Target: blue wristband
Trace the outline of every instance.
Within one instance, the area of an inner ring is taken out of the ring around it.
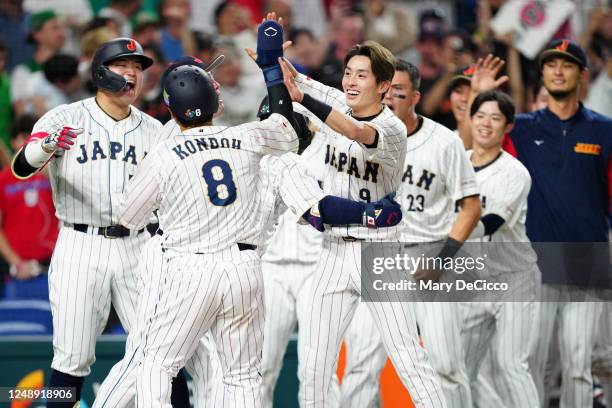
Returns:
[[[266,85],[268,88],[275,85],[283,83],[283,76],[282,71],[279,64],[273,66],[267,67],[262,69],[263,74]]]

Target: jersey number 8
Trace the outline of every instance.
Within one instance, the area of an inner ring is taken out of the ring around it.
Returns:
[[[225,206],[229,205],[235,201],[237,196],[236,186],[233,179],[231,166],[226,161],[218,159],[214,159],[207,162],[203,165],[202,170],[203,176],[207,185],[209,198],[212,204],[216,206]]]

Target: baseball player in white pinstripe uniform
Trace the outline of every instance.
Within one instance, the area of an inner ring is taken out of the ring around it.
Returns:
[[[156,304],[157,292],[163,269],[163,238],[158,234],[143,252],[143,265],[147,270],[142,274],[148,278],[144,283],[143,296],[139,305],[138,333],[129,336],[124,359],[114,367],[100,388],[94,407],[133,407],[135,394],[133,370],[137,367],[134,363],[136,348],[144,335],[142,322],[146,322],[147,314],[152,314]],[[278,209],[278,194],[300,197],[312,187],[319,191],[314,178],[305,178],[305,167],[293,156],[284,155],[282,161],[270,156],[265,156],[259,163],[259,181],[255,196],[259,198],[258,227],[251,226],[253,233],[247,235],[257,244],[258,250],[263,247],[264,234],[263,227],[273,222]],[[184,365],[194,381],[194,407],[216,406],[212,398],[214,389],[220,380],[221,372],[219,357],[213,340],[209,334],[201,338],[193,355]],[[286,211],[284,216],[289,217],[290,211]],[[288,162],[293,164],[287,167]],[[260,236],[256,236],[258,230]]]
[[[470,237],[471,241],[487,243],[482,249],[481,255],[486,257],[486,270],[479,273],[483,279],[489,277],[512,284],[507,293],[490,292],[483,296],[483,301],[461,303],[464,320],[461,331],[466,357],[466,363],[471,382],[476,380],[479,368],[490,347],[492,370],[495,374],[492,380],[506,407],[539,407],[537,390],[528,366],[528,359],[533,349],[538,331],[537,322],[536,283],[540,273],[537,266],[537,257],[526,236],[525,221],[527,209],[527,198],[531,185],[531,178],[526,168],[517,160],[500,148],[505,134],[511,130],[514,118],[514,107],[509,96],[499,91],[488,91],[477,96],[471,106],[473,148],[468,154],[476,172],[483,205],[483,217]]]
[[[311,277],[321,251],[322,235],[309,226],[296,224],[292,220],[291,212],[287,211],[280,216],[273,233],[265,246],[265,251],[262,256],[262,268],[265,296],[266,316],[264,328],[264,338],[262,360],[263,392],[264,407],[272,407],[275,386],[281,370],[287,345],[291,335],[309,308],[306,295]],[[315,135],[310,144],[301,155],[310,170],[318,180],[322,179],[323,161],[320,138]]]
[[[272,235],[265,245],[265,251],[262,257],[262,266],[265,296],[266,314],[262,360],[262,369],[264,392],[264,407],[272,407],[275,387],[281,371],[288,342],[295,329],[303,320],[309,309],[308,296],[311,281],[321,250],[323,236],[309,227],[291,222],[290,212],[286,212],[281,215]],[[324,178],[324,145],[320,134],[314,133],[309,144],[300,155],[318,181]],[[336,377],[334,375],[331,397],[337,404],[339,391]],[[267,105],[262,104],[258,116],[264,117]],[[311,122],[310,127],[316,131],[320,126]],[[294,109],[303,111],[300,105],[295,104]]]
[[[145,156],[159,140],[161,127],[159,122],[131,106],[139,94],[143,83],[142,72],[153,62],[143,54],[141,46],[132,39],[122,38],[105,43],[96,53],[92,66],[93,82],[99,88],[96,97],[52,109],[35,124],[32,137],[16,156],[13,166],[14,174],[23,177],[28,177],[49,162],[49,172],[57,215],[63,224],[49,270],[49,293],[53,317],[53,336],[54,354],[50,387],[75,387],[78,401],[83,381],[95,359],[95,344],[105,325],[112,302],[125,329],[129,331],[134,324],[137,300],[137,284],[136,259],[149,235],[140,230],[130,230],[119,225],[118,218],[120,200],[129,180]],[[70,406],[74,403],[48,403],[49,407]]]
[[[159,228],[143,249],[138,264],[140,270],[138,274],[141,281],[138,293],[146,294],[139,297],[137,318],[135,328],[128,333],[125,355],[132,357],[135,348],[141,341],[147,311],[155,305],[150,285],[158,286],[162,267],[162,232]],[[192,378],[193,382],[193,399],[196,407],[205,407],[211,395],[211,379],[218,378],[220,371],[218,358],[211,337],[207,335],[201,339],[201,343],[193,357],[187,361],[185,368]],[[129,362],[125,358],[113,367],[98,390],[94,406],[133,406],[133,383],[122,383],[123,389],[116,386],[119,382],[120,377],[124,374]],[[164,76],[174,68],[184,65],[195,65],[210,73],[217,66],[223,62],[224,56],[220,56],[209,64],[190,56],[185,56],[171,64],[167,69]],[[179,126],[172,118],[163,127],[161,140],[165,140],[182,132]],[[220,98],[220,86],[211,76],[213,86],[219,99],[218,108],[213,117],[221,115],[224,109],[224,103]],[[174,387],[172,396],[184,397],[182,395],[174,395]],[[176,402],[173,398],[173,407]],[[177,386],[173,381],[173,387]]]
[[[405,215],[401,225],[401,241],[408,243],[442,241],[450,238],[462,242],[468,237],[480,214],[480,205],[474,172],[466,157],[462,141],[447,128],[427,118],[417,115],[414,109],[420,98],[419,86],[420,76],[417,68],[408,62],[400,60],[396,64],[396,68],[390,90],[385,97],[385,102],[406,125],[408,130],[406,162],[397,196]],[[457,308],[448,303],[421,302],[416,304],[417,319],[425,347],[428,351],[433,365],[440,377],[447,405],[451,407],[468,407],[472,405],[469,384],[464,362],[464,354],[459,335],[461,318],[457,312]],[[373,406],[378,391],[380,374],[386,359],[381,340],[367,311],[362,309],[358,319],[353,322],[346,337],[347,351],[347,366],[341,390],[343,406]],[[460,213],[456,221],[452,221],[456,203],[461,207]],[[364,332],[374,334],[366,336]]]
[[[378,199],[396,190],[400,184],[406,151],[406,127],[382,102],[383,95],[388,90],[394,71],[394,58],[390,52],[375,42],[367,42],[350,50],[344,61],[343,92],[331,88],[296,73],[287,61],[282,62],[285,81],[293,100],[300,103],[324,123],[321,132],[326,137],[325,162],[327,170],[323,183],[325,191],[351,199],[367,201]],[[299,331],[298,345],[302,363],[299,369],[300,387],[299,400],[302,407],[318,407],[329,406],[329,391],[341,342],[358,304],[361,291],[361,241],[380,241],[398,239],[398,228],[373,231],[358,227],[337,227],[325,234],[321,256],[312,281],[311,309]],[[415,315],[411,304],[398,302],[369,302],[368,306],[388,352],[404,384],[408,389],[416,405],[420,407],[445,406],[442,391],[426,352],[418,344]]]

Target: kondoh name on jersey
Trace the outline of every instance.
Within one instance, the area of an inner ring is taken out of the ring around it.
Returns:
[[[182,160],[188,157],[192,154],[206,150],[210,150],[224,148],[241,149],[241,140],[233,138],[229,139],[225,138],[218,139],[214,137],[193,137],[186,140],[182,143],[175,146],[172,150]]]

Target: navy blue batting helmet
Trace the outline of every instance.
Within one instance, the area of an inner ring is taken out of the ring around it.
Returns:
[[[121,76],[111,71],[108,66],[111,62],[121,58],[136,58],[141,62],[143,71],[153,64],[153,60],[145,55],[142,46],[135,40],[128,38],[116,38],[101,45],[96,52],[91,65],[92,81],[95,86],[112,92],[120,92],[126,85],[127,81]]]
[[[181,65],[170,70],[165,77],[163,84],[163,93],[164,101],[177,118],[183,123],[188,125],[202,122],[202,120],[210,120],[219,107],[219,99],[210,76],[202,68],[192,65]]]

